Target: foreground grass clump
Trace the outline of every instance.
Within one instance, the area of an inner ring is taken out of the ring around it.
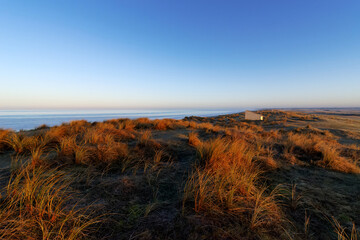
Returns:
[[[197,146],[199,160],[198,164],[186,184],[184,196],[184,206],[192,206],[196,213],[201,214],[223,230],[216,233],[217,237],[223,236],[241,239],[254,234],[260,237],[269,237],[278,234],[282,239],[282,213],[276,202],[277,195],[276,191],[268,191],[267,188],[262,186],[260,182],[260,176],[261,172],[253,160],[255,153],[252,147],[242,140],[232,141],[225,138],[216,138],[204,142]]]
[[[69,188],[69,182],[64,174],[54,170],[50,170],[46,171],[41,168],[32,169],[28,168],[23,168],[13,175],[5,189],[3,189],[3,195],[1,196],[0,215],[0,239],[87,239],[87,229],[96,222],[85,215],[83,209],[76,209],[76,206],[68,206],[72,200]]]
[[[331,220],[330,219],[332,226],[333,224],[334,232],[336,233],[338,240],[357,240],[360,236],[360,234],[357,229],[354,223],[352,225],[351,231],[350,231],[341,225],[338,220],[336,220],[333,216]]]

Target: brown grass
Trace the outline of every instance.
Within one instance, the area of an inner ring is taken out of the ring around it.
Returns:
[[[63,125],[47,132],[45,136],[49,139],[56,139],[56,149],[57,155],[56,160],[63,164],[72,164],[70,163],[89,165],[108,165],[125,158],[128,154],[128,145],[119,141],[127,141],[135,138],[135,135],[131,132],[132,130],[119,129],[122,122],[126,122],[126,120],[120,121],[109,121],[102,123],[96,123],[91,126],[85,121],[78,121],[72,122],[68,125]]]
[[[7,143],[7,139],[8,139],[11,132],[12,131],[8,130],[0,129],[0,153],[8,149],[9,149],[9,147]]]
[[[341,225],[339,221],[336,218],[332,217],[332,219],[331,223],[337,236],[338,240],[357,240],[360,236],[354,222],[352,225],[351,231],[348,229],[342,226]]]
[[[319,149],[322,154],[322,160],[317,163],[317,165],[334,170],[347,173],[360,173],[360,168],[356,164],[356,162],[354,162],[347,158],[343,157],[340,156],[340,150],[337,148],[333,146],[324,144],[320,144],[322,145],[319,145]]]
[[[63,125],[61,126],[56,126],[49,129],[46,133],[45,137],[49,138],[50,139],[55,142],[59,142],[63,137],[68,136],[69,136],[69,128],[67,126]]]
[[[15,132],[8,134],[6,138],[2,142],[11,148],[18,154],[26,154],[31,152],[34,148],[43,147],[48,143],[47,139],[43,139],[42,137],[36,136],[26,136],[20,133],[13,133]]]
[[[182,136],[190,130],[187,142],[196,149],[197,155],[192,172],[186,182],[183,197],[183,210],[186,219],[195,215],[202,230],[200,234],[209,230],[209,235],[204,234],[203,238],[210,236],[216,239],[279,239],[286,238],[285,227],[289,227],[285,221],[283,211],[304,211],[302,192],[294,184],[288,200],[289,204],[280,204],[279,199],[284,199],[276,187],[271,187],[267,184],[275,179],[270,179],[290,164],[311,165],[348,173],[359,173],[359,146],[343,145],[337,142],[337,137],[328,132],[311,127],[275,130],[269,130],[251,122],[242,122],[223,116],[218,118],[200,118],[194,117],[187,120],[175,120],[171,119],[153,120],[142,118],[134,120],[126,119],[115,119],[97,123],[90,123],[86,121],[74,121],[60,126],[33,131],[16,133],[8,130],[0,130],[0,151],[14,150],[10,170],[14,174],[7,188],[1,191],[0,206],[0,239],[75,239],[88,238],[86,230],[95,220],[86,217],[83,211],[75,205],[69,186],[64,174],[53,168],[70,169],[73,163],[82,165],[71,170],[87,169],[89,175],[97,171],[107,174],[107,169],[123,171],[123,173],[146,179],[147,183],[140,189],[146,189],[148,183],[154,192],[168,187],[163,184],[170,179],[177,178],[177,174],[172,175],[163,170],[170,166],[183,166],[173,161],[169,150],[177,151],[174,159],[192,159],[189,155],[195,151],[180,141],[178,145],[152,139],[152,132],[161,137],[160,131],[189,128],[180,132]],[[277,116],[263,125],[289,119],[314,120],[313,118],[279,112]],[[335,222],[334,228],[340,239],[355,239],[350,231]],[[155,200],[144,207],[145,217],[152,217],[154,207],[162,204]],[[305,236],[311,236],[310,218],[305,218]],[[168,178],[159,179],[166,174]],[[297,223],[304,224],[303,219]]]
[[[91,126],[91,123],[90,123],[85,120],[77,120],[75,121],[70,121],[69,126],[70,133],[71,135],[84,131],[89,127]]]
[[[105,145],[97,145],[95,153],[95,160],[97,164],[104,164],[109,165],[115,163],[115,162],[125,158],[128,154],[128,149],[126,144],[122,143],[114,142],[112,142]]]
[[[77,148],[76,137],[74,136],[68,136],[70,137],[65,137],[61,139],[58,146],[56,150],[57,154],[57,157],[61,162],[66,163],[72,163],[73,161],[75,150]]]
[[[299,150],[303,151],[307,156],[312,164],[343,172],[350,173],[360,173],[360,169],[355,163],[348,159],[340,156],[340,152],[339,148],[341,147],[335,140],[329,137],[310,133],[310,134],[289,133],[287,136],[287,140],[285,143],[285,152],[292,154],[299,152]]]
[[[27,147],[27,145],[26,138],[19,134],[13,133],[9,135],[8,135],[6,139],[4,140],[5,144],[13,149],[16,153],[21,154],[25,152]]]
[[[150,130],[145,130],[147,131],[143,131],[140,136],[139,139],[139,144],[143,145],[147,145],[147,144],[150,140],[152,135]]]
[[[103,134],[103,132],[98,130],[94,128],[89,128],[84,134],[84,135],[83,139],[86,144],[94,144],[92,145],[103,143],[105,142],[105,134]]]
[[[46,164],[46,156],[44,154],[44,148],[42,147],[36,147],[31,150],[31,153],[30,164],[32,168],[43,166],[47,165]]]
[[[160,120],[155,120],[154,123],[154,128],[157,130],[166,130],[171,128],[171,123],[168,121],[164,119]]]
[[[136,126],[136,129],[147,129],[152,127],[153,125],[152,121],[150,119],[146,118],[138,118],[133,121],[135,126]]]
[[[200,145],[201,144],[201,140],[198,137],[198,133],[196,132],[190,132],[188,137],[188,141],[190,145],[196,147]]]
[[[120,121],[119,124],[119,129],[131,130],[135,130],[134,129],[136,126],[136,124],[134,123],[135,122],[129,119],[124,119]]]
[[[88,165],[91,163],[89,163],[90,161],[94,156],[93,152],[91,150],[92,148],[84,144],[79,146],[78,146],[74,148],[74,162],[77,164],[83,164]]]
[[[270,228],[279,233],[282,219],[282,214],[275,200],[277,195],[276,191],[269,192],[268,190],[260,185],[259,178],[261,173],[253,159],[255,154],[251,146],[243,141],[232,141],[222,138],[216,138],[204,142],[197,147],[200,165],[196,167],[186,184],[184,198],[184,203],[191,202],[195,211],[215,221],[216,225],[220,226],[234,238],[243,238],[249,231],[260,236],[264,234],[271,234]]]
[[[82,213],[83,209],[68,208],[66,203],[72,199],[71,194],[69,191],[69,183],[66,179],[64,174],[55,170],[45,171],[40,168],[29,170],[28,168],[16,173],[9,182],[5,190],[5,195],[1,200],[2,202],[0,210],[0,239],[87,239],[86,230],[96,221],[90,219]]]
[[[200,123],[196,125],[196,128],[205,130],[211,132],[214,128],[213,124],[206,122],[204,123]]]

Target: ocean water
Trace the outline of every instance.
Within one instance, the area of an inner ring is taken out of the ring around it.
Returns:
[[[161,119],[166,118],[181,119],[187,116],[200,116],[204,117],[221,115],[244,111],[244,109],[222,110],[197,110],[191,109],[177,110],[150,110],[145,110],[0,110],[0,128],[8,129],[12,129],[16,131],[33,129],[43,124],[50,126],[60,125],[60,124],[74,120],[86,120],[90,122],[101,121],[119,118],[127,118],[134,119],[142,117],[146,117],[150,119]]]

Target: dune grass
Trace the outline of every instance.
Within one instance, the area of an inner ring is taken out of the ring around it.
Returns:
[[[188,136],[188,141],[190,145],[195,147],[200,145],[201,144],[201,140],[198,137],[198,133],[196,132],[190,132]]]
[[[332,138],[327,136],[310,133],[300,134],[302,133],[294,133],[290,132],[287,136],[287,140],[285,142],[285,151],[291,154],[293,154],[300,150],[304,152],[307,156],[312,164],[330,169],[348,173],[360,173],[360,168],[352,161],[344,157],[340,156],[340,151],[341,145],[337,141]]]
[[[11,178],[7,186],[1,192],[0,211],[0,239],[87,239],[97,235],[92,227],[97,221],[87,208],[76,205],[76,195],[71,190],[72,176],[64,171],[84,171],[90,175],[97,171],[102,176],[95,180],[102,182],[103,175],[124,195],[105,191],[103,202],[126,204],[115,210],[119,216],[130,214],[134,219],[127,223],[117,220],[122,229],[115,224],[114,231],[128,231],[126,237],[131,237],[137,226],[136,218],[142,221],[155,215],[163,216],[161,211],[178,207],[181,200],[183,204],[179,225],[185,219],[195,218],[195,225],[201,229],[198,234],[204,234],[201,238],[220,239],[288,239],[292,236],[311,236],[311,225],[310,216],[305,216],[303,229],[296,232],[286,218],[289,211],[297,213],[303,211],[306,199],[294,183],[288,197],[284,197],[283,189],[269,184],[268,176],[276,176],[276,171],[282,171],[290,165],[316,166],[347,173],[360,173],[358,164],[359,150],[358,146],[346,146],[339,143],[336,137],[329,132],[309,127],[277,130],[265,130],[268,122],[264,122],[263,127],[251,122],[236,121],[222,116],[215,119],[194,117],[183,120],[164,119],[154,120],[143,118],[133,120],[127,119],[115,119],[97,123],[90,123],[84,120],[74,121],[50,128],[45,126],[33,132],[15,132],[8,130],[0,130],[0,152],[9,151],[3,155],[12,157],[11,168]],[[132,200],[126,189],[120,189],[118,179],[112,180],[112,174],[122,174],[133,179],[132,188],[146,190],[137,196],[131,190]],[[355,226],[352,231],[341,226],[339,222],[333,221],[333,228],[339,239],[356,239],[357,234]],[[275,112],[275,120],[280,122],[293,119],[309,121],[315,118],[284,112]],[[178,196],[179,189],[173,189],[177,183],[184,191],[172,206],[166,199],[166,194]],[[167,131],[172,140],[177,139],[177,143],[173,144],[166,139],[157,139]],[[150,238],[151,232],[157,230],[139,229],[139,237],[143,233]],[[141,200],[144,210],[135,203]],[[149,192],[159,197],[148,198]],[[90,189],[97,187],[86,183]],[[96,174],[86,178],[95,178]]]
[[[355,225],[355,223],[352,224],[352,226],[351,230],[347,229],[347,228],[342,226],[338,220],[334,217],[332,217],[330,221],[333,227],[335,234],[336,232],[337,238],[339,240],[356,240],[360,238],[360,235]]]
[[[261,185],[260,177],[261,171],[253,160],[255,153],[253,148],[244,141],[239,140],[235,141],[228,139],[219,137],[204,142],[196,147],[198,152],[198,163],[188,180],[185,187],[184,198],[184,207],[190,202],[195,212],[211,219],[233,238],[240,239],[246,237],[250,233],[260,236],[269,235],[276,233],[281,235],[282,213],[276,202],[277,192],[272,191]]]
[[[86,215],[85,209],[77,208],[68,204],[72,201],[72,195],[69,186],[70,183],[65,174],[56,170],[45,170],[42,168],[23,168],[13,175],[5,189],[5,195],[1,197],[0,214],[0,239],[87,239],[87,230],[96,222],[96,218],[91,218]]]
[[[8,149],[9,149],[9,147],[7,143],[7,139],[9,138],[9,134],[12,132],[10,130],[0,129],[0,153]]]

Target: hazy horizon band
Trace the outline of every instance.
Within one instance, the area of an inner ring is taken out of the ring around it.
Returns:
[[[0,128],[6,129],[21,130],[28,130],[33,129],[43,124],[50,126],[60,125],[60,124],[74,120],[86,120],[91,122],[109,120],[109,119],[126,118],[134,119],[142,117],[146,117],[150,119],[159,119],[166,118],[181,119],[187,116],[195,116],[193,115],[204,117],[221,115],[222,114],[227,114],[244,111],[246,109],[220,110],[198,110],[190,109],[184,110],[169,110],[165,111],[153,110],[144,111],[134,110],[119,110],[115,111],[105,110],[100,111],[92,110],[93,111],[85,110],[80,111],[78,110],[66,110],[68,111],[60,110],[37,111],[25,110],[22,111],[18,110],[0,110]]]

